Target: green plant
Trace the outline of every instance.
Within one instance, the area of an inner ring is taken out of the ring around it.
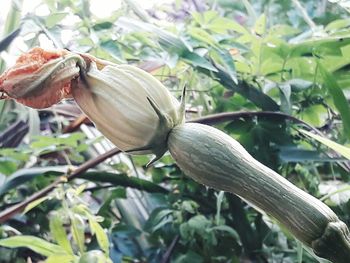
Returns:
[[[118,63],[136,64],[149,71],[166,85],[172,94],[179,96],[183,86],[187,85],[188,95],[186,107],[188,120],[213,125],[239,141],[254,158],[271,168],[305,191],[326,202],[342,221],[348,224],[350,219],[347,198],[335,202],[332,194],[337,188],[327,193],[321,189],[330,184],[346,190],[349,177],[349,167],[345,158],[299,133],[301,128],[343,145],[348,145],[346,101],[348,97],[349,77],[347,73],[348,13],[338,5],[325,1],[313,2],[300,0],[300,6],[296,8],[294,1],[253,1],[235,2],[222,0],[216,1],[195,1],[199,3],[197,7],[186,1],[177,1],[176,5],[164,5],[149,12],[136,5],[122,4],[118,10],[103,18],[99,17],[89,7],[90,1],[73,1],[54,3],[47,1],[38,3],[39,10],[50,10],[51,16],[36,12],[36,7],[29,13],[22,12],[21,33],[10,34],[16,27],[5,33],[7,43],[16,35],[29,47],[38,46],[45,39],[55,47],[84,52]],[[181,224],[186,224],[192,216],[202,215],[212,223],[217,214],[215,193],[184,176],[167,154],[157,162],[155,167],[145,168],[151,158],[147,156],[110,158],[120,152],[116,149],[103,153],[100,147],[106,145],[105,140],[93,141],[94,130],[83,125],[82,129],[92,140],[86,144],[84,139],[62,146],[56,140],[54,144],[57,149],[40,155],[41,148],[33,152],[27,147],[34,135],[43,134],[39,141],[49,145],[53,138],[61,138],[61,134],[79,129],[81,123],[90,125],[69,101],[46,110],[36,111],[27,109],[7,100],[1,100],[0,145],[7,148],[1,157],[0,187],[2,191],[0,199],[2,230],[47,238],[49,232],[47,215],[57,207],[41,204],[22,216],[18,215],[30,202],[44,196],[67,179],[71,186],[79,185],[83,179],[90,183],[87,192],[99,200],[96,206],[103,208],[99,214],[105,218],[103,225],[112,237],[111,259],[115,262],[134,259],[157,262],[184,260],[203,262],[247,261],[266,262],[317,262],[287,231],[273,220],[232,195],[226,194],[221,208],[220,220],[239,234],[240,242],[215,231],[215,236],[220,246],[202,246],[203,238],[195,233],[190,245],[180,232],[179,225],[169,222],[152,231],[143,228],[145,222],[157,224],[158,218],[148,217],[158,207],[174,210],[174,204],[190,201],[197,202],[196,214],[183,213]],[[4,250],[0,248],[1,260],[8,262],[22,261],[29,257],[34,258],[38,255],[25,249]],[[7,58],[19,54],[15,51],[18,42],[14,42],[8,51],[3,51],[2,64],[6,64]],[[234,249],[219,250],[222,244],[235,243]],[[122,194],[126,188],[135,190],[133,195]],[[81,173],[96,166],[101,171]],[[319,70],[319,63],[327,70],[326,74]],[[75,156],[76,149],[82,150]],[[67,23],[69,17],[75,18]]]
[[[57,209],[49,217],[49,223],[51,240],[56,243],[49,242],[44,239],[33,236],[29,236],[23,235],[10,237],[0,240],[0,245],[9,248],[26,247],[47,258],[45,262],[93,262],[112,262],[109,258],[109,242],[107,234],[100,224],[102,218],[92,214],[85,203],[80,196],[87,185],[82,185],[76,189],[70,188],[64,190],[64,186],[58,188],[49,195],[36,200],[28,204],[24,212],[27,212],[46,200],[51,200],[60,201],[62,207]],[[99,249],[96,249],[96,244],[91,243],[88,251],[86,241],[88,235],[91,235],[90,240],[94,237],[97,242]],[[72,236],[72,243],[68,240],[67,229]],[[85,229],[85,224],[89,224],[89,228]]]

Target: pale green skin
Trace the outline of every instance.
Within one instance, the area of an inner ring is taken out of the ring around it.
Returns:
[[[230,192],[240,196],[279,221],[294,235],[305,244],[313,248],[316,254],[337,263],[350,262],[350,246],[349,231],[346,226],[328,206],[312,196],[298,188],[281,176],[256,160],[235,140],[226,134],[212,127],[194,123],[187,123],[176,127],[171,130],[168,139],[168,147],[171,154],[184,173],[200,183],[218,190]]]

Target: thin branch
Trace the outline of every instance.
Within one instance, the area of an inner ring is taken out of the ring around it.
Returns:
[[[99,164],[109,158],[121,152],[119,149],[115,148],[93,159],[89,160],[83,164],[73,171],[62,176],[49,185],[44,188],[38,192],[32,195],[23,201],[5,210],[0,213],[0,224],[11,218],[16,214],[21,213],[25,209],[27,205],[36,200],[40,198],[45,196],[62,183],[69,181],[80,175],[89,169]]]
[[[287,119],[295,123],[300,124],[301,124],[309,129],[322,136],[324,135],[318,130],[318,129],[299,119],[295,117],[281,112],[265,111],[249,111],[247,112],[229,112],[221,113],[210,115],[208,115],[204,117],[198,118],[188,121],[189,122],[193,122],[205,124],[209,125],[213,125],[224,122],[231,121],[234,119],[244,118],[261,117],[279,117],[283,119]]]
[[[170,262],[170,258],[173,251],[180,238],[179,234],[178,236],[177,234],[171,243],[167,250],[162,257],[161,262],[162,263],[166,263]]]
[[[84,114],[79,115],[76,119],[63,129],[63,133],[70,133],[75,131],[79,129],[80,126],[88,120],[89,120],[87,116]]]
[[[303,7],[299,1],[300,0],[292,0],[293,3],[297,9],[298,9],[302,16],[305,22],[308,24],[312,31],[316,31],[316,27],[317,27],[313,20],[310,18],[307,12],[304,7]]]

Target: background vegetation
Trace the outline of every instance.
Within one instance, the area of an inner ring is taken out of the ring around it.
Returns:
[[[299,187],[327,203],[345,223],[350,223],[349,181],[350,159],[349,149],[339,145],[350,145],[350,73],[350,25],[348,1],[289,1],[281,0],[239,1],[221,0],[211,1],[181,0],[157,5],[147,10],[133,0],[124,0],[115,10],[107,4],[100,3],[105,11],[104,16],[98,15],[88,0],[41,1],[30,11],[25,11],[26,1],[18,0],[12,2],[2,26],[0,71],[4,71],[18,54],[38,45],[48,48],[66,48],[73,51],[85,52],[113,62],[134,64],[154,74],[179,98],[183,85],[188,87],[187,120],[215,125],[238,140],[256,159],[275,170]],[[0,236],[0,262],[127,262],[308,262],[320,262],[272,218],[233,195],[212,190],[196,183],[182,173],[168,154],[152,167],[144,168],[151,156],[130,156],[122,154],[100,135],[82,114],[73,101],[65,101],[48,109],[36,111],[7,100],[0,100]]]

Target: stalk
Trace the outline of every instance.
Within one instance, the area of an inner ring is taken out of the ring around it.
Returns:
[[[292,234],[306,245],[312,248],[316,255],[336,263],[343,263],[350,262],[350,235],[346,224],[339,220],[337,216],[330,208],[320,201],[297,187],[281,176],[256,160],[235,140],[226,134],[210,126],[192,123],[175,126],[171,131],[168,138],[169,151],[181,169],[196,181],[212,188],[233,193],[243,198],[261,209],[284,225]]]

